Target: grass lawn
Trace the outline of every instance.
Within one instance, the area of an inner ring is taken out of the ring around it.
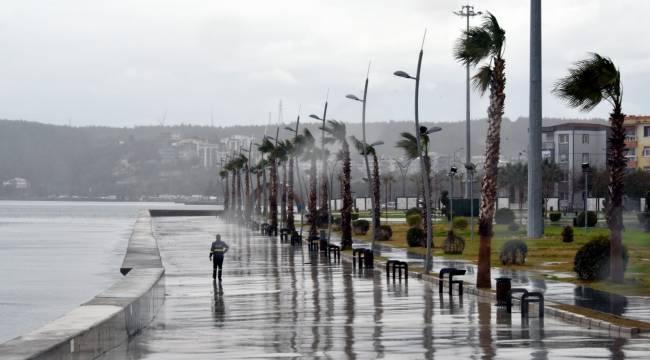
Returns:
[[[602,227],[592,228],[585,234],[584,229],[574,228],[574,243],[562,243],[560,234],[562,230],[562,225],[547,225],[545,227],[545,234],[542,239],[534,240],[526,239],[526,230],[524,226],[515,232],[509,231],[506,226],[496,225],[494,229],[495,235],[492,241],[492,266],[502,266],[499,261],[499,251],[505,242],[512,239],[523,239],[528,247],[528,255],[525,265],[514,267],[529,270],[552,270],[573,275],[573,261],[576,251],[594,235],[609,234],[608,229]],[[628,247],[630,258],[626,273],[626,283],[621,285],[609,283],[605,281],[588,283],[594,288],[627,295],[643,295],[650,296],[650,235],[637,229],[627,228],[624,233],[624,245]],[[434,224],[434,256],[456,259],[463,259],[475,262],[478,256],[478,249],[479,239],[477,233],[473,234],[475,239],[471,242],[469,229],[455,232],[467,241],[463,255],[445,255],[441,248],[447,232],[448,224]],[[383,244],[401,248],[408,248],[406,241],[406,235],[408,225],[392,225],[393,233],[392,240],[380,242]],[[557,278],[552,275],[543,275],[550,279],[582,283],[574,277],[564,278]],[[372,229],[368,234],[361,236],[355,236],[356,239],[370,241]],[[426,248],[409,248],[411,252],[426,254]]]

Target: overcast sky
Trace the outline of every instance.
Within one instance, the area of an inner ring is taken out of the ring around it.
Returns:
[[[212,111],[215,125],[267,124],[269,111],[277,122],[278,102],[282,99],[285,122],[294,119],[301,104],[303,115],[322,112],[322,104],[329,88],[330,117],[351,122],[360,122],[360,105],[345,99],[345,93],[361,93],[368,63],[371,59],[368,121],[412,119],[413,82],[392,76],[396,69],[414,72],[423,30],[429,29],[424,48],[421,119],[428,121],[461,121],[464,117],[464,68],[452,58],[452,48],[464,25],[464,19],[452,14],[466,1],[450,0],[132,0],[4,0],[0,14],[0,118],[20,119],[59,124],[125,126],[157,124],[166,113],[166,124],[209,124]],[[629,114],[649,114],[650,54],[647,26],[650,0],[543,0],[544,116],[565,117],[606,117],[610,109],[604,104],[588,114],[569,109],[549,93],[553,83],[574,62],[592,51],[611,57],[620,68],[625,91],[624,111]],[[494,12],[507,34],[506,52],[507,82],[506,117],[515,118],[528,115],[529,0],[475,0],[477,10]],[[487,102],[473,92],[472,118],[485,117]]]

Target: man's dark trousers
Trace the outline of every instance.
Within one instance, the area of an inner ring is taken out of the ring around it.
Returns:
[[[222,268],[224,259],[224,255],[214,255],[213,258],[213,278],[214,280],[217,276],[217,270],[218,272],[218,279],[221,280]]]

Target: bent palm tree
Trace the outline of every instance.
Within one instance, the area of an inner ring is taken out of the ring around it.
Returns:
[[[455,58],[465,64],[475,66],[485,60],[489,60],[487,64],[483,65],[473,79],[475,87],[483,94],[490,88],[490,104],[488,108],[488,130],[486,140],[486,151],[485,172],[482,184],[482,194],[479,217],[479,231],[480,241],[477,278],[477,288],[491,288],[490,262],[491,256],[491,242],[493,234],[492,224],[495,210],[494,206],[496,198],[498,165],[500,149],[500,129],[504,111],[506,78],[505,73],[505,60],[503,56],[504,45],[506,39],[505,32],[500,26],[495,16],[488,12],[482,24],[463,32],[463,36],[458,41],[454,53]]]
[[[309,177],[308,211],[308,220],[310,227],[309,234],[309,238],[315,238],[318,236],[317,221],[318,212],[317,207],[317,159],[320,153],[316,147],[314,137],[308,129],[304,129],[302,134],[297,136],[295,140],[296,154],[302,156],[302,158],[310,162]]]
[[[622,206],[624,191],[624,178],[626,165],[625,150],[625,130],[623,126],[625,117],[622,111],[622,89],[619,70],[611,60],[593,52],[588,59],[577,62],[566,77],[559,80],[556,84],[553,93],[563,99],[572,107],[579,108],[583,111],[590,111],[604,100],[608,102],[613,108],[610,114],[611,134],[609,138],[609,143],[607,157],[607,164],[609,171],[609,200],[607,208],[607,221],[611,234],[610,257],[610,275],[613,282],[621,283],[624,279],[624,270],[622,250],[622,233],[623,227]]]
[[[372,202],[373,206],[372,212],[373,230],[373,249],[374,247],[374,242],[379,239],[380,225],[380,186],[379,167],[377,155],[375,147],[371,144],[365,144],[354,136],[349,137],[360,155],[371,155],[373,160],[373,169],[372,178],[368,180],[370,192],[373,200]]]
[[[328,125],[321,129],[330,135],[328,142],[337,142],[341,143],[340,155],[343,163],[343,189],[342,193],[343,197],[341,212],[341,249],[346,250],[352,248],[352,238],[351,217],[352,207],[351,184],[351,169],[349,145],[347,141],[347,135],[345,123],[334,120],[328,120]]]
[[[269,163],[270,183],[269,210],[269,223],[272,229],[278,229],[278,206],[277,202],[278,188],[278,182],[277,163],[280,153],[278,146],[271,141],[267,136],[262,142],[258,148],[259,151],[268,155],[267,159]]]
[[[283,146],[285,150],[286,154],[288,158],[288,177],[286,180],[286,226],[292,234],[295,229],[294,220],[294,178],[293,174],[294,170],[294,159],[296,155],[296,148],[293,140],[285,140]]]

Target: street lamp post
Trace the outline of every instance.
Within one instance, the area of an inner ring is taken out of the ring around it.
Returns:
[[[449,175],[450,181],[450,194],[449,201],[450,207],[449,218],[450,226],[453,222],[453,192],[454,194],[453,188],[454,190],[453,184],[453,180],[454,176],[456,176],[458,169],[454,166],[452,165],[450,169]]]
[[[465,166],[468,177],[469,185],[469,189],[470,211],[470,241],[473,241],[473,233],[474,235],[473,226],[473,209],[474,211],[473,202],[474,198],[473,197],[473,179],[474,173],[476,166],[472,163],[466,163]]]
[[[542,192],[542,146],[541,142],[542,132],[542,44],[541,17],[541,0],[531,0],[530,43],[530,80],[529,103],[529,134],[528,157],[528,219],[527,234],[529,238],[542,238],[544,231]]]
[[[415,80],[415,97],[414,102],[415,130],[416,144],[421,163],[421,176],[424,184],[425,200],[425,209],[427,216],[425,220],[427,253],[426,257],[425,268],[426,272],[431,271],[432,259],[431,251],[432,245],[431,202],[429,178],[426,173],[427,166],[425,158],[422,153],[421,137],[419,121],[419,87],[421,75],[421,68],[423,53],[423,43],[419,53],[416,74],[415,78],[409,75],[409,74],[403,71],[398,71],[394,72],[394,75],[400,77]]]
[[[372,216],[373,230],[372,249],[374,252],[375,246],[375,242],[378,238],[379,234],[379,225],[375,218],[374,212],[378,204],[376,204],[376,200],[373,194],[373,187],[372,180],[368,158],[367,149],[365,121],[366,117],[367,94],[369,79],[369,67],[364,86],[363,97],[361,99],[354,95],[346,95],[346,98],[357,101],[362,102],[362,131],[363,153],[368,182],[368,193],[370,196],[373,215]]]
[[[588,223],[587,219],[588,219],[587,213],[588,197],[588,176],[591,171],[590,164],[587,162],[585,162],[581,164],[585,182],[584,185],[584,208],[583,212],[584,228],[585,233],[587,232],[588,228]]]
[[[470,65],[468,62],[466,65],[466,159],[465,163],[470,165],[471,161],[471,146],[470,141],[471,137],[470,128]],[[453,13],[459,16],[466,17],[466,30],[469,31],[470,21],[470,17],[477,16],[483,14],[480,11],[476,12],[474,11],[474,7],[468,4],[461,7],[461,10]],[[468,197],[469,189],[468,185],[466,183],[466,198]]]

